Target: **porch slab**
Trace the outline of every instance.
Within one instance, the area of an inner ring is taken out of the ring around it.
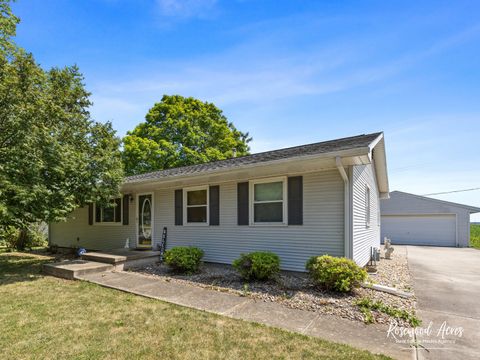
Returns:
[[[42,271],[46,274],[58,277],[72,280],[77,278],[83,275],[107,271],[111,270],[115,267],[110,264],[101,263],[97,262],[82,260],[71,260],[57,263],[43,264]]]
[[[125,249],[112,249],[114,250],[89,252],[82,255],[82,259],[85,260],[115,265],[115,270],[124,270],[130,268],[147,265],[159,261],[160,251]]]
[[[91,252],[84,254],[80,257],[84,260],[93,261],[111,264],[114,265],[118,263],[125,262],[127,259],[127,257],[123,255],[119,255],[103,252]]]

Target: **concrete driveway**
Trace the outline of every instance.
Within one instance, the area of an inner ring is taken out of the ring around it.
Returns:
[[[418,336],[418,340],[423,342],[424,349],[419,348],[417,356],[421,359],[478,359],[480,355],[480,250],[468,248],[451,248],[412,246],[407,246],[408,262],[413,279],[414,290],[418,300],[418,314],[423,319],[422,327],[430,327],[431,331],[429,335]]]

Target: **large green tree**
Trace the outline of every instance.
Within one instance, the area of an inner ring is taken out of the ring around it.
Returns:
[[[63,220],[73,209],[93,201],[106,203],[110,197],[117,195],[123,175],[119,141],[109,123],[103,124],[91,120],[88,109],[91,103],[83,82],[83,77],[76,66],[52,69],[45,71],[36,63],[32,55],[15,45],[12,40],[18,20],[11,12],[8,1],[0,1],[0,227],[15,227],[21,230],[19,236],[26,236],[29,225],[40,221],[49,222]]]
[[[248,143],[251,139],[248,134],[240,131],[223,115],[222,111],[213,104],[190,97],[186,98],[178,95],[169,96],[165,94],[159,103],[157,103],[151,108],[146,116],[146,121],[140,124],[123,139],[124,145],[123,158],[126,175],[132,175],[152,171],[193,164],[204,163],[210,161],[226,159],[232,157],[234,151],[239,156],[245,155],[249,153]]]

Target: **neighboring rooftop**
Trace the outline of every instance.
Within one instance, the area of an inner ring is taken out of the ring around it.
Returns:
[[[383,133],[378,132],[377,133],[367,134],[327,141],[264,152],[233,158],[205,163],[162,170],[153,172],[130,176],[125,179],[125,183],[131,183],[159,179],[170,177],[196,174],[210,171],[227,169],[260,163],[299,157],[303,156],[323,154],[340,151],[367,147]]]

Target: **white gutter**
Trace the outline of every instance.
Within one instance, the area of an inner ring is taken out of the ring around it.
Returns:
[[[337,168],[344,182],[344,254],[346,258],[352,258],[350,243],[351,243],[350,234],[350,186],[348,176],[346,172],[342,162],[341,157],[337,156],[335,159]]]
[[[384,136],[383,131],[376,139],[371,142],[369,146],[370,152],[374,149],[377,144],[384,138]]]

